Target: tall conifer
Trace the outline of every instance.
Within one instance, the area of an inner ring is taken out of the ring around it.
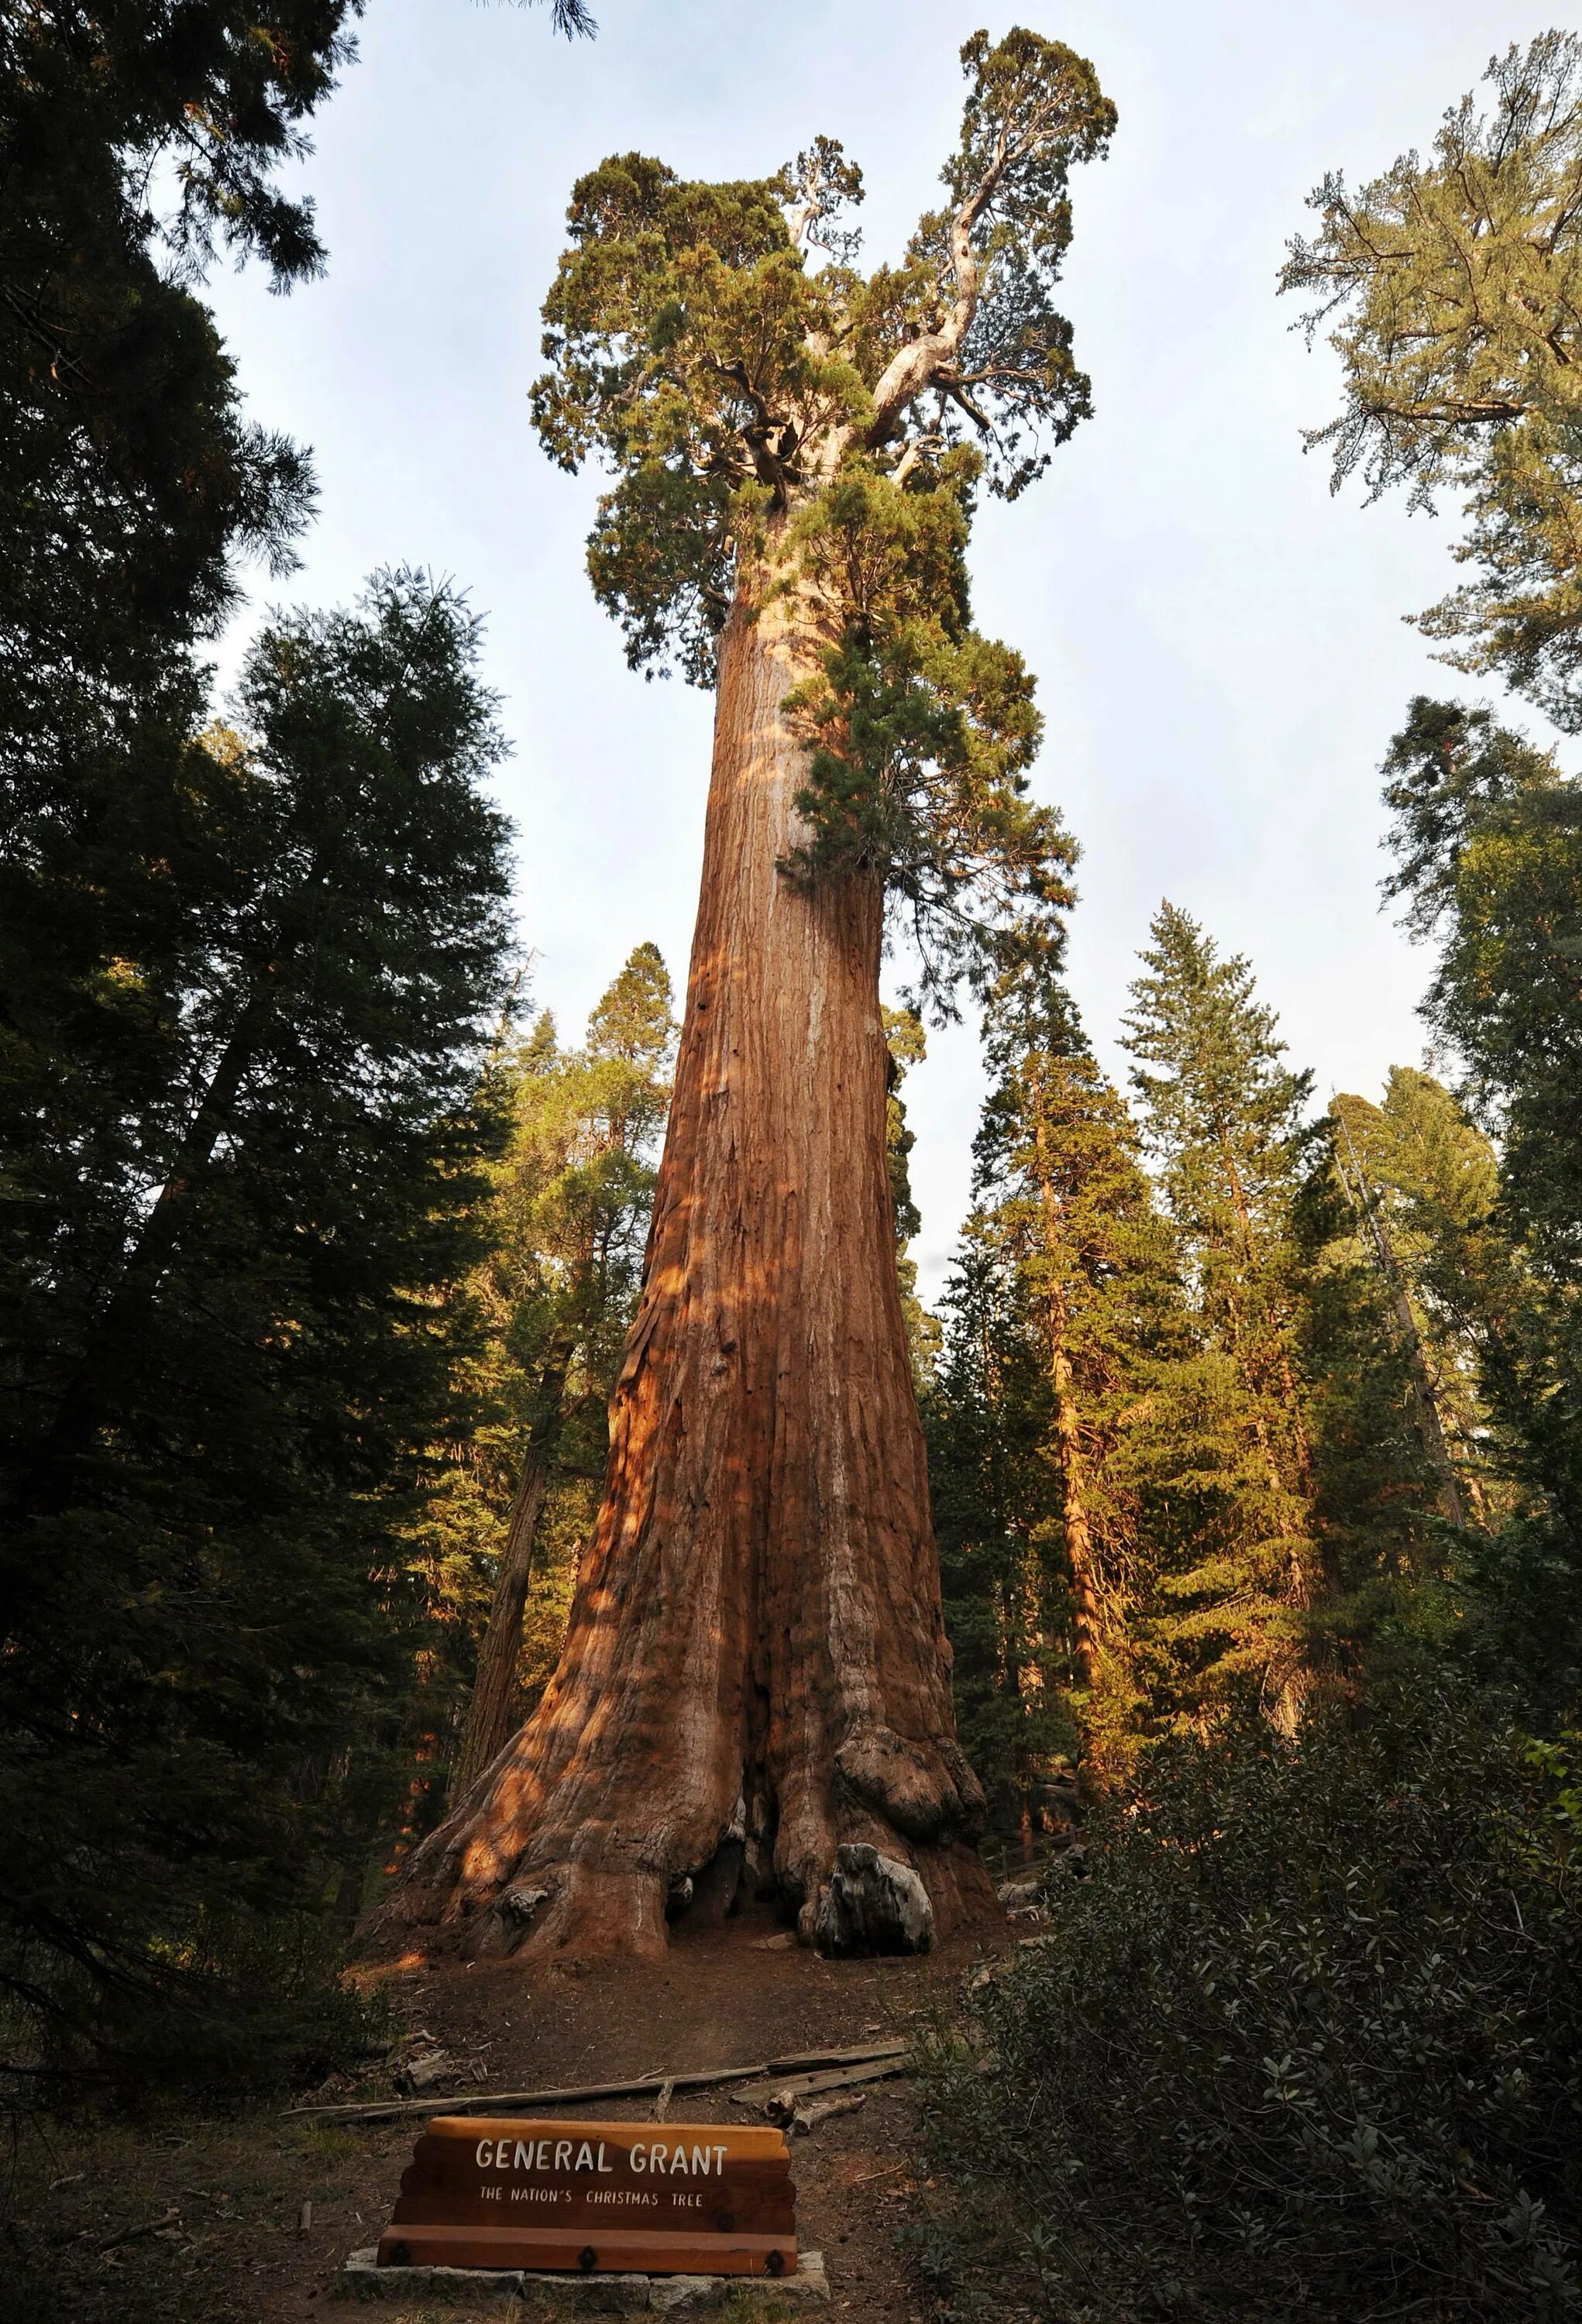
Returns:
[[[975,1147],[976,1204],[948,1297],[948,1354],[932,1414],[931,1435],[952,1623],[974,1629],[966,1600],[994,1606],[997,1676],[989,1704],[969,1705],[969,1732],[1002,1779],[1029,1784],[1040,1756],[1057,1747],[1082,1757],[1089,1781],[1101,1784],[1124,1762],[1138,1710],[1131,1621],[1149,1594],[1157,1539],[1160,1406],[1186,1345],[1186,1321],[1170,1235],[1156,1211],[1126,1106],[1098,1070],[1063,988],[1037,955],[999,980],[985,1008],[985,1047],[995,1078]],[[984,1665],[985,1638],[970,1640],[964,1686]]]
[[[924,1452],[894,1260],[879,979],[887,908],[914,927],[935,993],[995,965],[1013,921],[1053,905],[1066,849],[1056,819],[1026,795],[1040,725],[1020,659],[973,629],[965,579],[970,512],[981,484],[1013,496],[1032,484],[1089,407],[1055,293],[1071,233],[1070,174],[1106,148],[1115,116],[1087,60],[1022,27],[965,43],[962,134],[944,166],[945,204],[923,217],[898,263],[860,273],[844,210],[862,195],[861,173],[822,135],[790,167],[755,180],[689,181],[648,155],[612,155],[574,189],[568,246],[545,306],[547,368],[533,401],[545,447],[568,469],[595,458],[611,473],[589,543],[589,572],[636,665],[672,662],[717,694],[698,916],[645,1293],[615,1400],[607,1489],[557,1677],[495,1784],[420,1850],[384,1927],[461,1916],[475,1944],[497,1941],[507,1887],[530,1877],[548,1895],[529,1942],[652,1951],[666,1944],[666,1897],[748,1872],[782,1899],[808,1942],[916,1945],[983,1909],[988,1887],[971,1845],[984,1801],[955,1739]],[[898,1912],[913,1874],[928,1911]]]
[[[1582,935],[1582,784],[1488,712],[1418,698],[1385,762],[1385,798],[1393,814],[1392,891],[1406,903],[1408,927],[1439,955],[1423,1010],[1446,1049],[1465,1067],[1465,1093],[1484,1129],[1498,1139],[1497,1179],[1491,1179],[1487,1149],[1451,1175],[1455,1208],[1441,1203],[1440,1242],[1458,1255],[1437,1277],[1476,1340],[1480,1388],[1494,1426],[1487,1448],[1505,1487],[1494,1536],[1479,1554],[1480,1633],[1497,1638],[1505,1666],[1545,1704],[1574,1700],[1582,1677],[1582,1625],[1577,1618],[1577,1578],[1582,1567],[1582,1171],[1577,1160],[1582,1120],[1582,1019],[1574,969]]]
[[[1300,1369],[1298,1255],[1293,1233],[1310,1076],[1288,1070],[1272,1014],[1256,1000],[1253,973],[1240,956],[1224,957],[1198,925],[1167,900],[1155,918],[1124,1029],[1148,1146],[1156,1160],[1203,1335],[1202,1421],[1214,1440],[1222,1523],[1200,1536],[1195,1555],[1161,1582],[1172,1610],[1162,1625],[1208,1692],[1250,1680],[1280,1723],[1295,1720],[1305,1685],[1304,1615],[1319,1586],[1312,1534],[1312,1451]]]
[[[1355,1095],[1338,1095],[1331,1104],[1336,1167],[1361,1248],[1383,1284],[1395,1336],[1405,1358],[1416,1430],[1439,1483],[1443,1513],[1457,1527],[1485,1524],[1499,1490],[1491,1467],[1490,1416],[1479,1379],[1480,1311],[1499,1266],[1494,1213],[1497,1194],[1497,1163],[1493,1145],[1443,1084],[1423,1071],[1392,1066],[1379,1105]]]
[[[331,1771],[352,1753],[357,1785],[377,1792],[389,1731],[380,1697],[398,1683],[408,1606],[401,1544],[426,1443],[443,1432],[451,1385],[440,1293],[468,1259],[466,1223],[489,1131],[472,1098],[504,937],[504,827],[483,788],[503,748],[476,669],[476,626],[452,594],[400,573],[379,579],[357,612],[277,620],[251,650],[238,693],[238,728],[192,745],[222,770],[227,881],[167,1010],[158,1100],[127,1125],[137,1168],[103,1196],[92,1237],[63,1232],[20,1277],[6,1391],[0,1676],[0,1978],[60,2043],[124,2070],[256,2013],[261,1978],[241,1976],[225,1931],[265,1929],[273,1916],[318,1904],[334,1881],[342,1807]]]
[[[1420,618],[1429,635],[1458,641],[1451,658],[1463,669],[1500,673],[1571,733],[1582,726],[1582,470],[1577,438],[1578,279],[1582,230],[1575,193],[1582,155],[1582,37],[1552,29],[1494,56],[1484,77],[1486,100],[1470,91],[1445,113],[1428,153],[1406,149],[1381,176],[1354,189],[1334,171],[1309,197],[1318,231],[1292,241],[1281,287],[1309,296],[1309,339],[1324,326],[1342,366],[1343,408],[1308,440],[1332,449],[1336,484],[1359,472],[1374,497],[1401,484],[1413,507],[1435,506],[1448,493],[1464,503],[1467,527],[1454,554],[1474,577]]]
[[[559,1482],[578,1481],[583,1524],[588,1490],[602,1474],[607,1444],[607,1406],[637,1295],[652,1201],[655,1152],[663,1127],[674,1039],[671,981],[656,946],[640,945],[592,1011],[582,1049],[561,1051],[548,1015],[492,1069],[491,1083],[511,1126],[486,1222],[490,1249],[469,1289],[482,1312],[486,1333],[476,1382],[485,1403],[467,1472],[476,1524],[471,1555],[494,1572],[493,1589],[455,1768],[457,1795],[479,1776],[522,1720],[518,1676],[524,1615],[547,1501]]]

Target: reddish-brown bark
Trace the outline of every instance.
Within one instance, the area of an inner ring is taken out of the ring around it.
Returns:
[[[878,991],[884,901],[876,881],[858,874],[810,888],[780,869],[801,835],[793,804],[804,765],[782,706],[808,667],[793,598],[772,595],[756,610],[739,600],[723,634],[701,892],[669,1136],[660,1175],[645,1287],[615,1396],[606,1500],[579,1577],[566,1650],[539,1710],[418,1854],[383,1916],[387,1925],[462,1921],[475,1944],[510,1941],[503,1892],[542,1890],[527,1941],[654,1951],[666,1942],[666,1892],[688,1875],[717,1908],[744,1877],[774,1886],[810,1940],[841,1843],[871,1843],[921,1877],[941,1935],[994,1901],[974,1845],[983,1796],[956,1742],[924,1453],[900,1305],[884,1145],[885,1051]]]

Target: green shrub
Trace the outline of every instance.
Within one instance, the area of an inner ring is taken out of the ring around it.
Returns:
[[[1039,2303],[1050,2317],[1116,2324],[1148,2317],[1376,2320],[1553,2319],[1582,2312],[1574,2258],[1582,2214],[1582,1947],[1577,1847],[1582,1805],[1562,1753],[1464,1702],[1378,1709],[1365,1729],[1321,1717],[1291,1747],[1260,1726],[1162,1752],[1145,1771],[1146,1796],[1113,1812],[1088,1853],[1091,1878],[1052,1885],[1050,1941],[973,1994],[974,2041],[938,2043],[923,2077],[928,2133],[956,2191],[949,2243],[929,2234],[921,2262],[960,2315]]]

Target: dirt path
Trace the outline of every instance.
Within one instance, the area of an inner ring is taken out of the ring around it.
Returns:
[[[374,2242],[385,2222],[422,2118],[351,2126],[255,2113],[163,2131],[121,2128],[31,2144],[14,2163],[15,2226],[8,2257],[0,2250],[0,2315],[33,2324],[303,2324],[335,2291],[337,2270],[349,2249]],[[982,1943],[951,1947],[922,1959],[827,1962],[778,1939],[772,1920],[745,1914],[723,1930],[680,1936],[662,1962],[428,1964],[414,1958],[378,1974],[402,2022],[485,2077],[457,2089],[527,2089],[741,2063],[815,2047],[904,2034],[932,2015],[950,2013]],[[902,2080],[871,2087],[865,2107],[792,2143],[800,2243],[824,2253],[838,2324],[910,2324],[919,2312],[896,2250],[895,2235],[916,2205],[913,2098]],[[669,2118],[689,2122],[761,2120],[717,2090],[674,2098]],[[578,2108],[581,2119],[647,2119],[652,2102],[622,2100]],[[498,2301],[435,2310],[457,2324],[504,2316]],[[400,2310],[403,2324],[425,2311]],[[389,2084],[371,2076],[369,2095]]]

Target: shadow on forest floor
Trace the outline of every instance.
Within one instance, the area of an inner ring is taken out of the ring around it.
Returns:
[[[233,2115],[166,2116],[143,2125],[44,2123],[19,2141],[9,2176],[9,2222],[0,2232],[1,2324],[303,2324],[338,2294],[337,2273],[349,2250],[375,2242],[386,2221],[423,2116],[363,2124],[328,2124],[256,2107]],[[953,2006],[982,1946],[958,1945],[924,1958],[831,1961],[777,1942],[772,1920],[746,1914],[723,1930],[680,1937],[662,1961],[427,1963],[414,1957],[378,1974],[406,2036],[424,2034],[459,2063],[455,2091],[530,2089],[753,2061],[803,2047],[899,2034]],[[792,2148],[800,2244],[824,2253],[839,2324],[911,2324],[921,2312],[895,2245],[920,2196],[911,2085],[875,2084],[861,2110],[826,2124]],[[722,2090],[675,2098],[671,2120],[751,2120]],[[319,2094],[326,2103],[392,2090],[390,2064]],[[453,2324],[523,2317],[498,2301],[432,2310]],[[613,2100],[574,2109],[582,2119],[647,2119],[651,2101]],[[419,2324],[430,2311],[379,2304],[380,2324]]]

